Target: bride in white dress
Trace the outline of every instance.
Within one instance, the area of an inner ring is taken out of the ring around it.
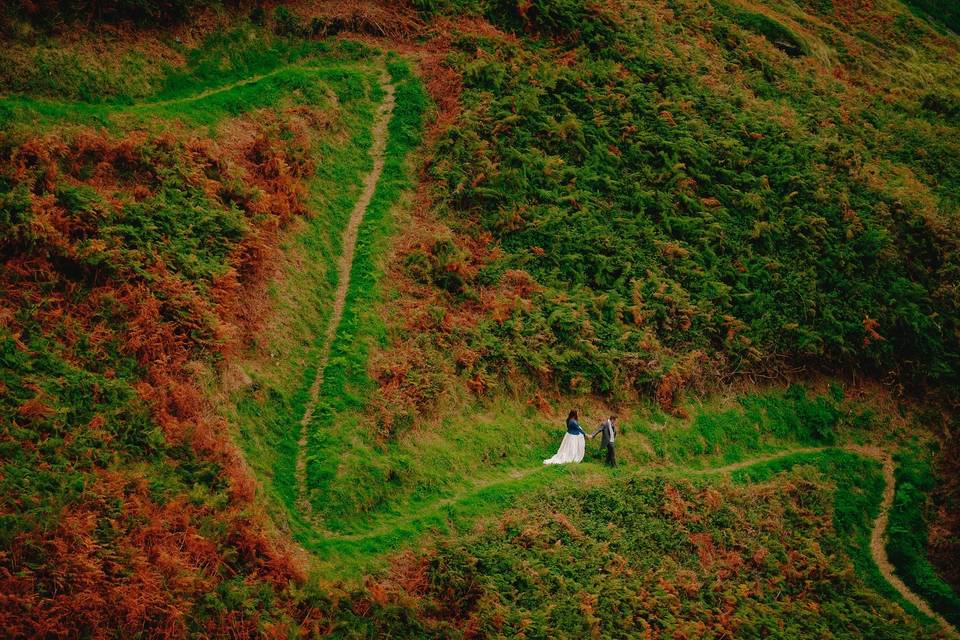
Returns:
[[[554,456],[543,461],[545,465],[553,464],[576,463],[581,462],[584,456],[585,448],[585,434],[578,422],[578,415],[576,410],[572,410],[568,416],[566,423],[567,429],[558,451]]]

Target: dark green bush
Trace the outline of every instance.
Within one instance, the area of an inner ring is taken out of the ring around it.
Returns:
[[[585,44],[594,49],[603,48],[613,43],[618,36],[614,17],[598,3],[587,0],[491,0],[487,5],[486,13],[491,20],[509,30],[543,36],[573,44]]]
[[[956,33],[960,33],[960,4],[954,0],[903,0],[905,4],[917,13],[934,21],[944,25]]]
[[[941,92],[931,92],[924,95],[921,101],[923,108],[953,120],[960,118],[960,96],[956,93]]]
[[[127,20],[147,25],[167,25],[185,21],[193,9],[209,4],[196,0],[16,0],[15,9],[22,15],[39,25],[49,27],[64,22],[75,21],[113,22]]]
[[[257,6],[250,12],[250,19],[252,23],[258,26],[265,26],[267,17],[265,9],[261,6]]]
[[[283,5],[278,5],[274,11],[274,31],[277,35],[284,36],[296,36],[303,35],[304,31],[304,27],[300,17],[288,9]]]

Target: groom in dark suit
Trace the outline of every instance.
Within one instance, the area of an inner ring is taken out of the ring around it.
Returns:
[[[616,467],[615,450],[616,424],[616,415],[610,415],[607,419],[602,422],[599,429],[590,436],[591,439],[598,434],[602,434],[601,449],[606,449],[605,465],[612,467]]]

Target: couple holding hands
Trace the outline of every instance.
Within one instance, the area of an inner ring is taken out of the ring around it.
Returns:
[[[594,438],[597,434],[602,434],[601,448],[606,448],[605,463],[610,467],[616,466],[614,442],[616,435],[616,415],[611,415],[601,423],[600,427],[592,435],[587,436],[578,421],[578,414],[576,410],[571,410],[566,421],[567,430],[556,455],[548,459],[544,460],[544,464],[561,464],[574,462],[579,463],[583,459],[585,451],[585,437]]]

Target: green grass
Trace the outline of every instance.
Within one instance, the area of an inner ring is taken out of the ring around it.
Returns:
[[[102,126],[114,131],[126,130],[135,127],[156,131],[176,122],[189,127],[213,128],[223,120],[268,107],[305,105],[322,106],[331,94],[355,95],[364,89],[355,80],[368,69],[364,65],[312,60],[307,62],[274,69],[262,76],[244,79],[240,84],[216,84],[186,96],[112,105],[72,102],[24,96],[10,96],[0,100],[0,123],[14,129],[42,130],[69,124]]]
[[[50,40],[31,47],[14,43],[0,54],[0,76],[5,92],[107,107],[162,100],[186,99],[211,87],[228,85],[262,75],[316,58],[322,62],[335,59],[345,63],[361,63],[370,56],[369,47],[354,41],[325,41],[280,37],[263,28],[241,24],[209,35],[194,49],[168,40],[156,45],[184,58],[185,64],[177,66],[153,58],[156,52],[138,49],[113,51],[108,47],[101,55],[93,55]],[[87,35],[95,44],[104,44]]]
[[[913,11],[936,24],[943,24],[955,33],[960,33],[960,8],[954,3],[949,0],[904,0],[904,4],[906,5]]]
[[[927,601],[931,607],[955,626],[960,624],[960,597],[947,582],[937,575],[937,570],[928,559],[926,553],[928,539],[930,503],[928,497],[936,485],[931,464],[931,453],[915,445],[896,456],[896,491],[888,525],[889,537],[887,544],[887,552],[898,574],[911,589]]]
[[[505,513],[459,535],[439,537],[420,555],[400,559],[386,578],[369,580],[364,592],[370,605],[359,614],[341,607],[334,633],[344,637],[463,637],[471,634],[512,637],[611,637],[657,633],[664,637],[828,637],[917,638],[930,631],[887,600],[859,571],[860,545],[879,500],[877,465],[834,450],[813,458],[806,456],[754,471],[759,484],[720,482],[651,470],[621,474],[602,480],[587,465],[551,473],[553,486],[519,497]]]
[[[585,465],[560,469],[543,468],[542,460],[552,455],[563,433],[562,419],[545,417],[531,406],[508,399],[465,405],[438,423],[414,424],[412,429],[394,441],[380,442],[364,429],[364,413],[347,403],[330,413],[325,455],[330,475],[313,487],[315,512],[321,517],[322,532],[302,538],[306,547],[318,553],[324,573],[355,578],[384,565],[387,553],[412,547],[439,534],[456,535],[470,530],[474,523],[496,514],[524,493],[537,494],[551,484],[573,487],[586,475],[617,476],[639,469],[707,469],[796,448],[829,446],[838,442],[863,441],[880,422],[862,407],[844,400],[838,386],[824,396],[796,387],[744,396],[731,403],[729,399],[712,398],[703,404],[689,407],[692,417],[687,421],[665,416],[653,407],[622,421],[617,454],[623,468],[610,473],[602,468],[595,441],[589,442]],[[585,416],[585,424],[591,428],[594,416]]]
[[[781,394],[751,394],[737,398],[735,407],[726,409],[706,407],[697,413],[688,426],[682,426],[682,421],[668,418],[655,410],[649,420],[628,428],[650,443],[650,451],[644,459],[713,466],[737,462],[746,457],[781,449],[787,444],[798,446],[822,446],[834,443],[838,430],[855,430],[855,418],[842,415],[838,395],[810,396],[802,386],[794,385]]]
[[[315,416],[310,425],[307,466],[307,484],[311,487],[324,488],[340,460],[340,455],[353,425],[349,422],[335,421],[332,416],[347,409],[360,409],[373,386],[366,371],[369,344],[383,343],[383,322],[374,309],[379,300],[378,279],[383,267],[382,257],[393,229],[389,209],[396,204],[402,192],[411,186],[410,169],[405,159],[407,155],[419,142],[424,112],[427,106],[425,94],[419,82],[402,62],[398,60],[388,63],[388,69],[396,89],[396,104],[389,124],[383,172],[359,230],[344,313],[331,349],[329,363],[325,372]],[[318,509],[327,501],[315,494],[311,499]]]
[[[720,14],[728,18],[735,24],[764,37],[772,44],[792,56],[809,55],[810,50],[806,43],[787,27],[774,19],[762,13],[743,10],[733,5],[722,2],[714,3]]]
[[[321,104],[332,85],[341,93],[352,78],[368,69],[369,49],[360,44],[348,41],[330,43],[297,39],[278,38],[261,29],[249,27],[220,32],[205,40],[201,47],[189,52],[186,66],[181,68],[163,67],[146,88],[113,91],[99,85],[104,77],[144,77],[132,68],[111,74],[98,69],[96,61],[86,58],[75,62],[73,83],[63,82],[48,88],[42,83],[54,73],[44,72],[32,77],[33,68],[21,69],[22,75],[12,78],[6,85],[11,92],[0,97],[0,127],[8,131],[35,132],[70,124],[106,127],[115,132],[135,127],[158,131],[174,122],[193,127],[212,127],[226,118],[277,105]],[[42,49],[36,56],[56,55]],[[361,86],[354,86],[353,94],[365,91]]]
[[[508,509],[524,496],[535,495],[561,478],[572,487],[568,475],[577,476],[574,471],[563,469],[537,469],[528,476],[515,478],[508,474],[486,480],[475,477],[469,481],[481,483],[477,485],[461,483],[461,490],[452,492],[445,498],[434,496],[428,499],[393,504],[392,508],[378,511],[372,519],[364,523],[352,522],[357,531],[316,532],[304,539],[305,547],[317,555],[319,574],[354,581],[387,567],[391,555],[406,549],[416,549],[438,538],[452,537],[469,530],[480,521]]]
[[[341,235],[359,191],[360,178],[370,169],[369,147],[373,112],[382,97],[374,69],[365,73],[366,95],[347,104],[348,96],[341,95],[339,105],[352,104],[345,115],[349,134],[347,143],[316,150],[325,159],[313,184],[312,209],[323,213],[314,217],[296,235],[286,250],[296,258],[289,271],[281,276],[273,295],[279,317],[293,324],[267,343],[267,350],[274,355],[271,363],[248,362],[246,366],[254,383],[234,393],[225,416],[236,426],[248,460],[263,481],[276,518],[292,527],[295,537],[309,546],[318,536],[296,508],[295,470],[300,422],[315,373],[315,361],[324,336],[336,279],[336,263]],[[393,229],[389,210],[411,183],[405,157],[418,143],[426,101],[421,87],[402,61],[390,59],[389,70],[397,87],[395,112],[389,126],[384,171],[359,232],[345,312],[334,343],[309,441],[308,485],[317,487],[317,441],[327,442],[319,457],[335,463],[341,454],[336,445],[350,425],[329,423],[330,406],[358,408],[370,384],[365,370],[368,340],[377,340],[377,318],[371,315],[381,263],[379,258]]]
[[[376,77],[375,70],[346,77],[340,102],[343,118],[340,137],[324,144],[314,152],[323,159],[311,184],[310,209],[315,213],[288,239],[285,250],[292,259],[271,292],[272,304],[282,322],[282,331],[269,337],[263,349],[271,355],[270,362],[249,361],[240,365],[250,376],[252,384],[235,392],[224,406],[225,416],[236,427],[247,458],[271,495],[283,508],[274,513],[280,520],[297,519],[301,528],[307,526],[295,508],[297,493],[295,468],[298,451],[299,425],[316,371],[315,360],[322,343],[336,280],[336,264],[342,233],[359,191],[362,177],[369,169],[370,128],[374,117]],[[357,82],[366,87],[364,95],[356,95]]]

